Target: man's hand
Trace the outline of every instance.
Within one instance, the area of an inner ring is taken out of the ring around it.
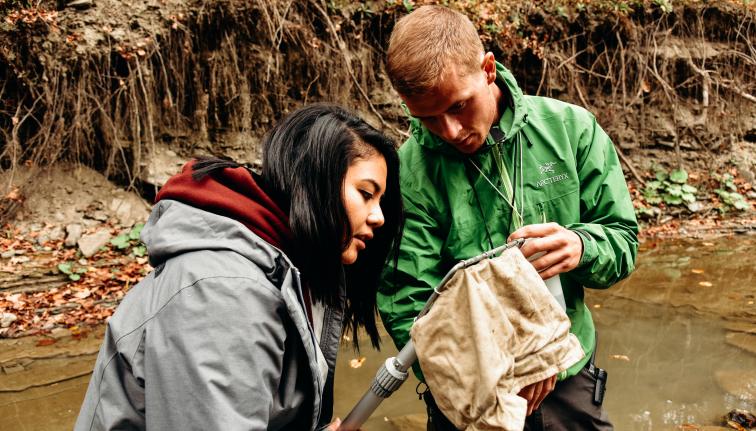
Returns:
[[[339,426],[340,428],[341,422],[342,422],[340,418],[336,418],[331,424],[330,423],[326,429],[328,431],[338,431]]]
[[[557,378],[556,374],[542,381],[534,383],[522,389],[517,395],[527,400],[527,416],[531,415],[533,411],[539,408],[542,402],[547,395],[552,392],[555,386]]]
[[[571,270],[577,267],[583,252],[583,244],[581,238],[574,232],[563,227],[556,223],[526,225],[509,235],[508,242],[521,238],[531,239],[520,248],[526,259],[541,252],[546,253],[531,262],[544,280],[548,279],[554,276]]]

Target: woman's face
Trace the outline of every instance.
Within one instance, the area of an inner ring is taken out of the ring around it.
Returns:
[[[369,156],[356,159],[349,167],[345,175],[343,191],[343,201],[351,227],[352,235],[346,249],[342,252],[341,259],[342,264],[351,264],[355,262],[360,251],[366,248],[367,243],[373,236],[375,230],[384,224],[384,217],[380,205],[380,201],[386,189],[387,167],[384,157],[377,152],[372,152]]]

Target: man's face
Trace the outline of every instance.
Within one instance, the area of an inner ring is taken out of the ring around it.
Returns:
[[[435,135],[454,147],[462,153],[471,154],[477,151],[483,144],[491,126],[498,116],[497,108],[500,92],[495,83],[495,63],[491,52],[484,56],[480,69],[461,76],[457,66],[448,66],[441,76],[437,85],[426,94],[407,97],[401,96],[412,116],[417,118]]]

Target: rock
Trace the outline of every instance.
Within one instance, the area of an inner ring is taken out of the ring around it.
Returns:
[[[50,334],[51,337],[56,339],[60,339],[71,335],[71,331],[65,328],[57,327],[53,329],[52,330]]]
[[[756,335],[747,333],[739,332],[731,332],[726,335],[726,342],[731,345],[738,347],[753,354],[756,354]]]
[[[715,378],[720,387],[726,392],[736,397],[737,399],[745,401],[756,401],[756,372],[750,371],[729,371],[720,370],[715,372]]]
[[[10,250],[0,253],[0,258],[5,259],[9,259],[15,256],[15,250],[11,249]]]
[[[104,211],[95,211],[90,217],[94,219],[103,222],[107,221],[109,217],[108,216]]]
[[[137,223],[145,221],[149,215],[149,212],[145,203],[136,195],[132,193],[124,193],[123,195],[112,199],[109,208],[110,212],[116,216],[122,226],[131,228],[130,227]]]
[[[15,256],[10,259],[10,263],[13,264],[20,264],[28,262],[31,260],[29,257],[25,256]]]
[[[149,184],[157,186],[163,186],[169,178],[180,171],[180,167],[186,159],[178,157],[175,152],[171,150],[165,145],[154,145],[151,149],[148,155],[144,160],[142,164],[140,179]]]
[[[17,320],[17,316],[15,314],[11,313],[3,312],[0,316],[0,327],[5,328],[9,327],[13,322]]]
[[[744,322],[729,322],[724,325],[724,328],[730,331],[748,333],[752,334],[756,334],[756,323]]]
[[[65,232],[64,232],[62,227],[59,226],[55,226],[49,233],[49,239],[52,241],[57,241],[62,240],[65,236]]]
[[[65,240],[65,246],[72,247],[76,245],[82,234],[82,228],[80,224],[69,224],[66,228],[67,236]]]
[[[48,242],[50,241],[50,239],[47,233],[42,233],[37,237],[36,241],[38,245],[43,246]]]
[[[693,201],[695,202],[691,202],[686,205],[689,211],[693,212],[697,212],[701,211],[704,207],[703,204],[697,201]]]
[[[68,2],[66,6],[66,7],[70,7],[79,10],[84,10],[89,8],[93,6],[95,1],[91,0],[73,0],[69,2]]]
[[[65,215],[61,212],[59,211],[54,214],[55,221],[62,222],[65,220]]]
[[[98,252],[100,248],[106,245],[110,239],[110,233],[106,230],[99,230],[93,234],[85,235],[80,238],[77,244],[82,253],[82,255],[88,258],[92,256]]]

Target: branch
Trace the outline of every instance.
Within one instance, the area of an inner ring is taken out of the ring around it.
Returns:
[[[622,152],[620,148],[616,148],[616,151],[621,161],[627,166],[630,171],[632,175],[641,185],[645,187],[646,183],[637,172],[634,167],[630,161]]]

